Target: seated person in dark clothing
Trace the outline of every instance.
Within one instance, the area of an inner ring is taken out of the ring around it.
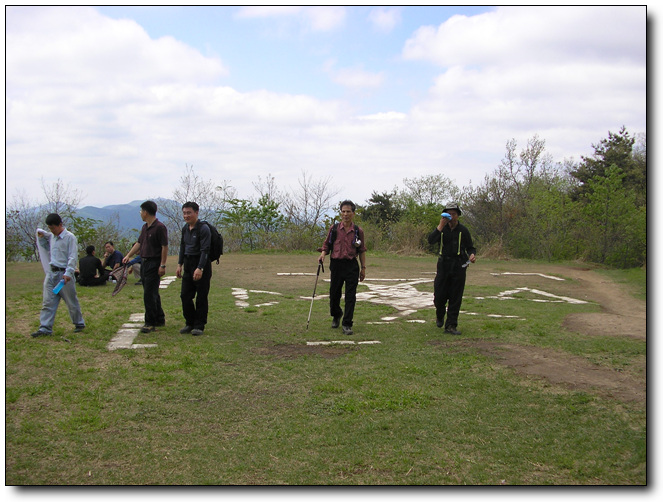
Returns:
[[[78,281],[81,286],[91,286],[104,285],[108,278],[108,272],[104,270],[100,259],[95,256],[95,247],[91,245],[86,248],[87,255],[79,260],[79,266]]]
[[[113,270],[122,264],[123,255],[120,251],[116,250],[112,241],[109,241],[104,244],[105,249],[103,265],[105,269],[109,271]]]

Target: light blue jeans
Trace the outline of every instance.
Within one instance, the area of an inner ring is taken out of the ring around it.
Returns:
[[[66,283],[58,294],[53,293],[53,289],[60,281],[64,275],[63,271],[55,272],[51,271],[46,275],[43,286],[43,303],[40,315],[40,326],[39,331],[51,334],[60,299],[64,299],[69,311],[70,319],[76,327],[85,327],[85,325],[75,287],[75,280],[73,279]]]

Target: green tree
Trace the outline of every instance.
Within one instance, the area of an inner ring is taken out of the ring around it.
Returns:
[[[583,224],[586,246],[591,250],[590,259],[602,263],[621,268],[627,268],[642,265],[646,259],[646,209],[636,204],[637,198],[635,189],[624,186],[625,173],[618,166],[614,165],[606,169],[602,177],[596,176],[587,181],[587,190],[583,198],[582,214],[584,218]]]
[[[396,195],[395,191],[388,193],[389,192],[378,193],[374,191],[371,197],[367,202],[369,203],[361,208],[361,216],[363,220],[376,224],[384,228],[394,224],[400,219],[402,212],[401,208],[397,206],[395,201]]]
[[[231,250],[243,250],[248,245],[249,249],[253,249],[254,243],[250,222],[251,218],[252,204],[249,200],[233,198],[227,201],[227,207],[219,211],[219,223],[224,227],[224,246]]]
[[[597,144],[593,144],[594,154],[590,157],[581,157],[582,161],[570,173],[578,180],[579,184],[574,195],[577,199],[588,193],[593,188],[592,181],[606,177],[610,168],[615,165],[623,171],[622,185],[626,188],[633,189],[638,197],[638,203],[643,204],[646,200],[646,140],[644,136],[637,149],[633,147],[636,141],[623,126],[618,133],[608,132],[608,138],[603,139]]]

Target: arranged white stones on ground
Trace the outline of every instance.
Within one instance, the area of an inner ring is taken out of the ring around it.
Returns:
[[[531,276],[538,276],[549,279],[554,280],[560,281],[564,281],[564,279],[559,277],[547,275],[539,273],[531,273],[511,272],[504,272],[500,273],[491,273],[491,275],[495,276],[504,275],[508,275]]]
[[[497,296],[475,297],[476,299],[481,300],[487,299],[510,300],[521,299],[534,302],[553,303],[587,304],[589,302],[564,296],[557,295],[536,289],[526,288],[528,287],[523,287],[501,292]],[[514,295],[527,292],[544,297],[546,298],[519,298]]]
[[[361,283],[370,290],[357,293],[357,300],[387,305],[393,308],[397,311],[395,315],[384,316],[378,321],[371,321],[366,324],[389,324],[415,313],[422,309],[434,309],[434,296],[433,292],[420,291],[415,287],[419,284],[435,282],[432,278],[399,279],[395,278],[384,278],[382,279],[367,279]],[[540,290],[523,287],[505,291],[493,296],[474,297],[478,300],[492,299],[503,300],[512,300],[517,299],[536,302],[564,302],[574,304],[583,304],[588,302],[581,300],[557,295]],[[515,315],[485,314],[460,310],[460,314],[496,318],[525,320],[525,318]],[[539,276],[550,280],[563,281],[563,278],[539,273],[519,273],[506,272],[502,273],[490,273],[495,276],[507,275]],[[413,319],[406,319],[405,322],[414,323],[425,323],[425,320]],[[315,300],[328,298],[328,295],[316,295]],[[314,274],[306,274],[284,273],[278,275],[316,275]],[[311,296],[301,296],[300,299],[311,300]],[[529,297],[523,297],[523,293],[527,293]],[[329,283],[329,278],[323,280]]]
[[[266,294],[273,295],[282,296],[282,294],[277,292],[258,290],[249,290],[242,288],[232,288],[232,295],[236,298],[235,305],[241,308],[246,308],[251,306],[248,301],[250,294]],[[255,307],[259,307],[270,306],[275,305],[279,303],[278,301],[272,301],[270,302],[266,302],[253,305]]]
[[[337,344],[340,345],[367,345],[380,344],[380,341],[360,341],[356,342],[351,340],[338,340],[336,341],[323,341],[307,342],[307,346],[331,345]]]
[[[170,284],[176,280],[176,276],[165,276],[161,278],[159,288],[163,289],[167,288]]]
[[[133,342],[140,331],[140,329],[144,324],[145,313],[135,313],[130,315],[128,322],[123,324],[116,334],[107,345],[107,349],[110,351],[121,349],[136,349],[157,347],[156,343],[148,344],[134,344]],[[172,282],[176,280],[176,276],[169,276],[161,278],[159,288],[164,289],[168,287]]]

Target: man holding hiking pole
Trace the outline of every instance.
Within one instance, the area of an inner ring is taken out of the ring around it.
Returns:
[[[366,249],[363,230],[354,223],[356,207],[352,201],[346,200],[340,203],[341,221],[332,226],[324,243],[318,262],[322,264],[326,255],[330,253],[330,271],[331,275],[330,294],[330,314],[333,319],[331,327],[338,328],[342,321],[342,327],[344,335],[352,335],[353,318],[356,301],[356,292],[359,281],[363,281],[365,277],[366,265],[365,259]],[[345,284],[345,314],[341,308],[340,303],[342,290]],[[357,262],[358,256],[361,266]]]

